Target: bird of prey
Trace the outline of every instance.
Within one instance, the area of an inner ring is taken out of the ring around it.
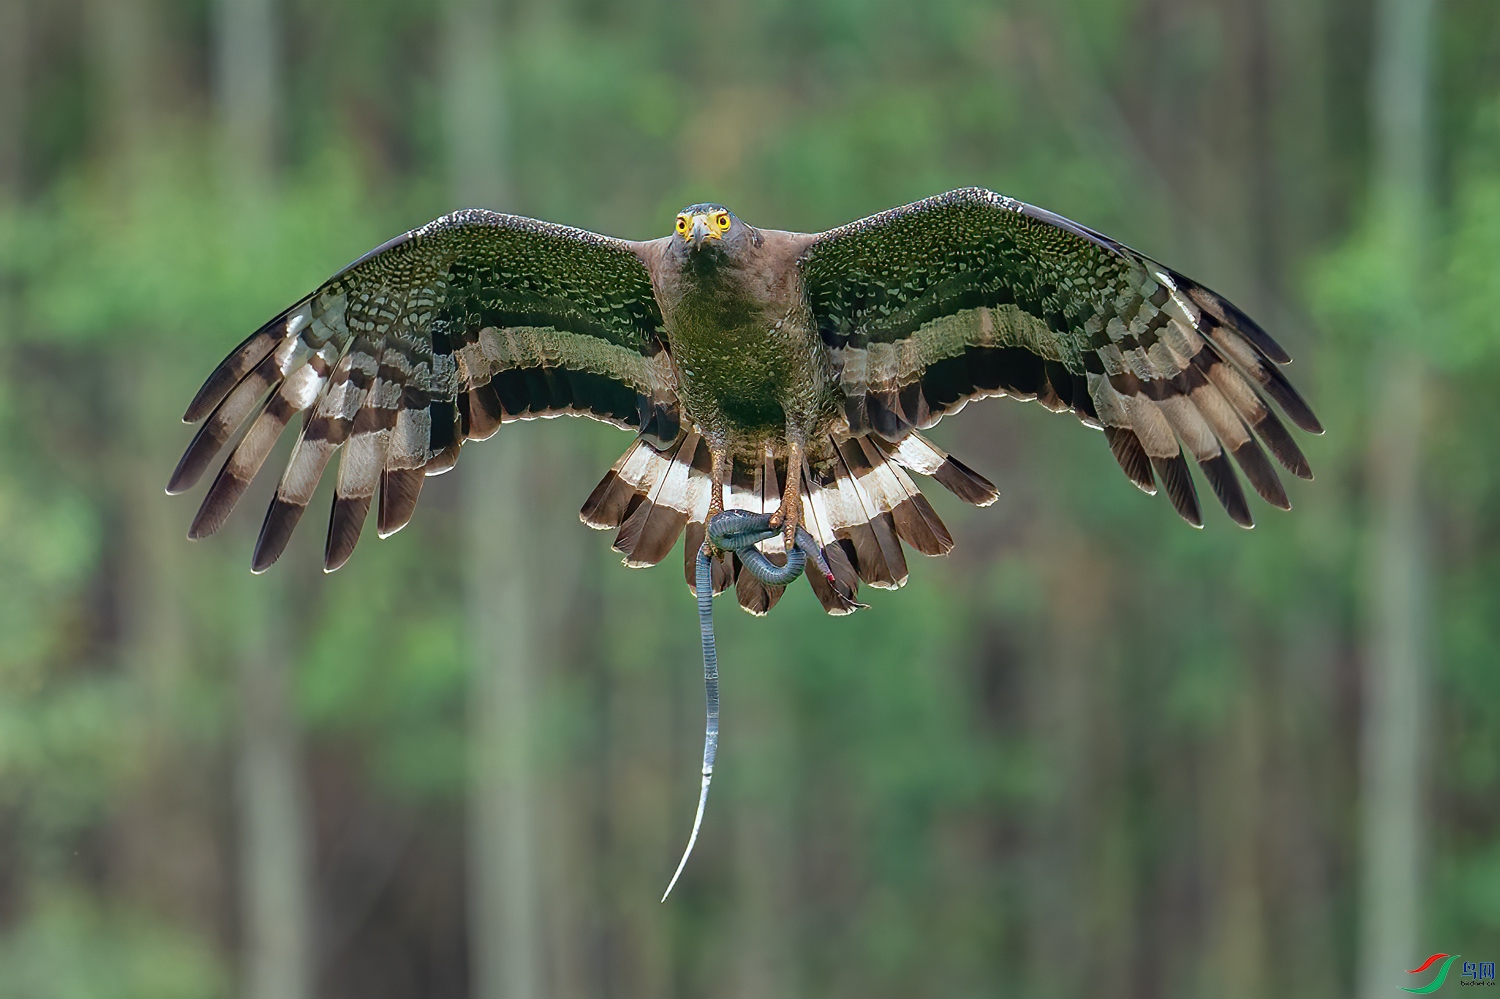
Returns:
[[[264,572],[283,551],[334,452],[342,448],[324,557],[329,572],[350,558],[379,487],[378,532],[385,537],[409,523],[425,478],[452,468],[465,441],[489,437],[505,422],[573,413],[635,431],[636,439],[587,498],[579,516],[591,527],[616,530],[614,544],[630,566],[656,565],[686,531],[685,570],[699,602],[707,712],[700,797],[688,845],[666,891],[669,895],[696,844],[711,782],[718,738],[718,674],[711,613],[712,596],[733,584],[741,607],[764,615],[803,571],[829,614],[853,612],[859,584],[897,588],[908,578],[903,543],[926,555],[946,554],[954,540],[908,473],[930,476],[964,500],[983,507],[999,495],[991,483],[920,433],[974,399],[1006,395],[1043,404],[1102,431],[1126,476],[1149,494],[1161,487],[1184,520],[1202,526],[1188,453],[1233,521],[1254,523],[1233,462],[1268,503],[1290,507],[1266,449],[1293,475],[1311,477],[1307,461],[1267,400],[1310,433],[1322,427],[1279,369],[1291,359],[1257,324],[1221,297],[1121,243],[1060,216],[979,188],[949,192],[821,233],[758,230],[719,204],[693,204],[676,215],[673,235],[639,243],[482,209],[455,212],[375,248],[252,334],[214,370],[187,409],[185,422],[205,421],[180,460],[167,491],[189,489],[241,427],[249,424],[207,492],[189,531],[195,539],[217,531],[297,412],[306,417],[254,548],[252,568]]]
[[[930,475],[965,501],[985,506],[999,495],[992,483],[920,434],[973,400],[1005,395],[1035,401],[1103,432],[1124,473],[1146,493],[1162,488],[1185,521],[1203,525],[1189,454],[1234,521],[1251,527],[1251,511],[1233,464],[1271,505],[1291,505],[1266,450],[1291,474],[1312,477],[1307,460],[1269,403],[1313,435],[1323,428],[1280,370],[1291,359],[1255,322],[1218,295],[1105,235],[1032,205],[969,186],[814,234],[754,228],[718,203],[679,210],[670,236],[638,243],[490,210],[456,211],[377,247],[247,338],[210,374],[182,419],[202,424],[171,476],[168,493],[188,489],[243,426],[249,425],[204,496],[188,535],[201,538],[219,529],[294,415],[306,418],[257,540],[252,567],[262,572],[280,556],[334,452],[343,449],[323,563],[330,572],[348,560],[379,489],[377,526],[382,538],[408,525],[425,477],[451,469],[466,441],[485,439],[504,423],[569,414],[608,422],[637,435],[582,506],[583,523],[612,530],[626,565],[657,565],[685,531],[688,580],[709,519],[727,507],[767,515],[776,533],[736,552],[710,543],[715,593],[732,585],[743,609],[765,614],[782,593],[743,563],[783,565],[801,537],[820,569],[806,576],[829,614],[856,610],[859,583],[894,588],[907,580],[903,543],[929,556],[946,554],[955,541],[909,474]]]
[[[1150,494],[1161,488],[1185,521],[1203,523],[1188,454],[1234,522],[1253,525],[1235,465],[1272,506],[1290,506],[1268,452],[1289,473],[1310,479],[1309,464],[1270,403],[1304,431],[1322,432],[1317,419],[1280,370],[1291,358],[1255,322],[1220,296],[1121,243],[1061,216],[983,189],[959,189],[816,234],[754,228],[717,203],[685,207],[668,236],[640,243],[483,209],[448,214],[370,251],[249,336],[211,374],[185,412],[185,422],[203,421],[171,478],[168,492],[188,490],[242,427],[248,426],[207,491],[189,532],[196,539],[217,531],[296,413],[305,419],[254,548],[252,569],[263,572],[280,556],[332,456],[342,448],[324,557],[329,572],[349,559],[378,490],[377,532],[384,538],[409,523],[425,477],[451,469],[466,441],[486,439],[506,422],[567,414],[592,417],[637,435],[581,507],[589,527],[615,530],[614,546],[630,567],[656,565],[683,534],[689,583],[700,548],[711,558],[713,592],[734,586],[741,607],[767,613],[806,557],[819,568],[806,574],[817,597],[831,615],[858,609],[858,585],[897,588],[908,578],[903,544],[929,556],[947,553],[954,540],[911,476],[929,476],[972,505],[987,506],[999,495],[991,483],[921,434],[974,399],[1001,396],[1034,401],[1101,431],[1129,480]],[[706,530],[725,509],[749,512],[754,534]]]

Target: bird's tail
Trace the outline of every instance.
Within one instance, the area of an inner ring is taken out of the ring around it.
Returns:
[[[799,470],[804,526],[817,542],[835,580],[831,583],[818,570],[806,573],[813,590],[828,614],[842,615],[858,609],[857,592],[860,581],[876,587],[897,588],[908,579],[903,542],[925,555],[945,555],[953,546],[952,537],[907,471],[931,476],[963,500],[983,507],[999,495],[993,484],[913,431],[895,444],[875,437],[832,436]],[[699,434],[688,432],[664,450],[641,438],[610,468],[583,506],[579,516],[590,528],[617,530],[613,545],[631,568],[656,565],[668,554],[680,535],[686,534],[684,565],[687,582],[693,584],[695,554],[703,542],[711,488],[709,448]],[[767,456],[759,460],[735,458],[725,496],[725,508],[770,514],[780,507],[787,462]],[[764,615],[778,602],[784,587],[765,584],[744,570],[733,553],[725,553],[712,566],[715,594],[733,586],[740,605],[751,614]],[[779,534],[757,546],[775,563],[784,565],[786,553]]]

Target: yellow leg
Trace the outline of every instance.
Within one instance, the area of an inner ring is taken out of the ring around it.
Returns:
[[[803,450],[800,444],[793,442],[788,449],[786,480],[780,507],[772,519],[772,525],[782,527],[785,547],[789,551],[795,546],[796,533],[800,523],[800,476],[803,457]]]
[[[730,464],[726,453],[711,449],[711,481],[710,500],[706,523],[724,511],[724,485],[729,473]],[[705,534],[703,549],[712,556],[718,553]]]

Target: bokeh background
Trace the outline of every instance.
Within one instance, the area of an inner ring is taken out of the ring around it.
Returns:
[[[667,0],[0,0],[0,997],[7,999],[798,996],[1392,997],[1429,952],[1500,958],[1500,350],[1500,5],[1491,0],[780,0],[690,3]],[[718,199],[755,224],[812,231],[967,183],[987,186],[1105,230],[1219,290],[1253,313],[1298,359],[1290,372],[1329,430],[1303,442],[1318,476],[1246,533],[1214,509],[1201,533],[1126,482],[1098,433],[1007,399],[973,406],[934,435],[1002,487],[998,504],[976,512],[934,495],[960,546],[854,617],[827,620],[801,583],[767,620],[719,604],[725,711],[719,773],[698,852],[670,903],[656,902],[686,836],[697,787],[703,702],[693,609],[677,560],[632,572],[573,513],[629,438],[586,420],[513,424],[428,487],[414,525],[323,575],[319,510],[268,575],[246,571],[267,483],[214,540],[184,541],[196,499],[161,494],[188,431],[177,418],[204,374],[244,334],[369,246],[469,203],[643,239],[665,233],[681,204]]]

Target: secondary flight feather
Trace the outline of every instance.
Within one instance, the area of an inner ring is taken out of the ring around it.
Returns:
[[[715,763],[718,735],[718,679],[711,597],[732,585],[744,610],[764,615],[803,572],[830,615],[858,610],[858,585],[898,588],[908,577],[905,549],[946,555],[955,541],[911,476],[929,476],[967,502],[984,507],[999,495],[990,482],[920,433],[975,399],[1004,395],[1035,401],[1102,431],[1128,479],[1151,494],[1161,487],[1184,520],[1203,524],[1189,456],[1234,522],[1254,524],[1235,466],[1270,505],[1290,507],[1274,464],[1302,478],[1312,472],[1275,408],[1305,431],[1322,429],[1280,368],[1291,359],[1258,325],[1220,296],[1102,234],[1035,207],[973,187],[948,193],[817,234],[755,229],[720,204],[693,204],[676,215],[673,234],[647,242],[621,240],[536,220],[472,209],[445,216],[376,248],[250,336],[210,375],[184,417],[202,424],[172,476],[168,492],[188,490],[244,427],[204,498],[189,533],[200,538],[218,530],[297,413],[304,421],[253,550],[252,569],[263,572],[281,555],[335,452],[341,453],[323,558],[330,572],[350,558],[378,492],[377,532],[386,537],[410,521],[426,477],[452,469],[462,447],[513,421],[573,413],[631,430],[637,437],[585,501],[579,516],[590,527],[610,530],[629,567],[657,565],[683,535],[686,576],[698,599],[707,709],[700,800],[687,848],[666,892],[678,881],[699,834]]]
[[[481,209],[449,214],[372,250],[252,334],[211,373],[183,418],[201,424],[170,480],[169,493],[190,489],[235,438],[192,523],[190,537],[206,537],[220,527],[295,416],[303,423],[254,548],[252,568],[263,572],[281,555],[335,453],[340,455],[324,553],[330,572],[348,561],[373,505],[382,538],[412,518],[425,477],[452,469],[462,448],[513,421],[563,415],[587,416],[629,430],[636,438],[583,504],[581,519],[610,531],[628,566],[655,565],[682,536],[688,580],[711,518],[727,508],[767,516],[776,533],[752,546],[773,565],[784,565],[804,531],[821,570],[806,575],[828,613],[853,612],[859,584],[898,588],[907,578],[906,547],[930,556],[949,552],[955,543],[912,476],[930,477],[967,502],[987,506],[999,495],[991,482],[921,434],[974,399],[1002,396],[1034,401],[1101,431],[1129,480],[1151,494],[1160,488],[1185,521],[1203,523],[1189,459],[1235,522],[1254,523],[1240,475],[1273,507],[1290,507],[1276,468],[1310,479],[1310,465],[1276,411],[1306,432],[1321,433],[1318,420],[1281,371],[1290,358],[1269,335],[1227,300],[1127,246],[1055,214],[979,188],[956,190],[818,234],[754,228],[718,204],[691,205],[676,216],[672,234],[640,243]],[[744,569],[749,550],[726,550],[709,539],[714,592],[734,587],[740,606],[757,615],[774,607],[784,588]]]

